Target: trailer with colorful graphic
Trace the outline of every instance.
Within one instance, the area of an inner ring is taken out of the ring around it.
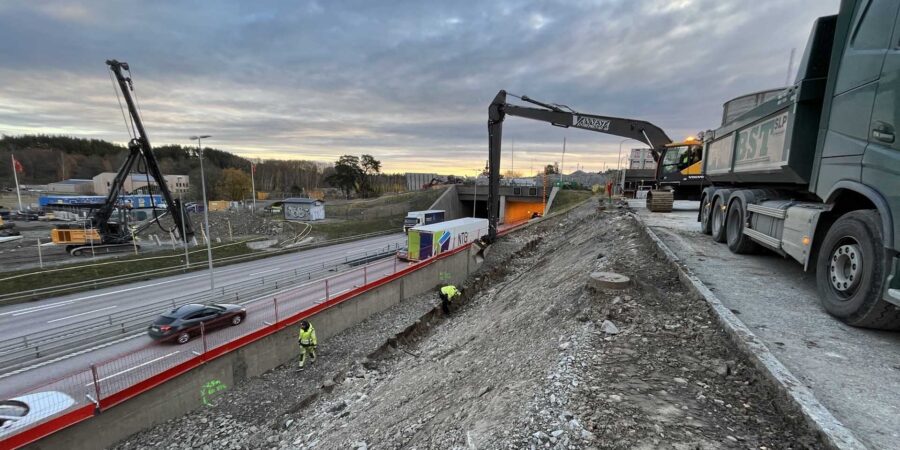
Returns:
[[[454,220],[411,228],[408,232],[408,246],[406,258],[411,261],[421,261],[475,241],[488,234],[488,220],[480,218],[463,218]]]

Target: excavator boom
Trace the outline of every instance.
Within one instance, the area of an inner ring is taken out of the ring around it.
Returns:
[[[580,113],[564,106],[545,103],[524,96],[518,97],[523,101],[539,106],[540,108],[510,104],[507,101],[507,96],[514,96],[501,89],[490,105],[488,125],[489,137],[489,202],[488,206],[489,224],[489,240],[496,239],[499,211],[499,192],[500,160],[503,122],[506,115],[516,116],[546,122],[552,125],[566,128],[573,127],[636,140],[650,146],[654,160],[658,161],[662,150],[672,141],[661,128],[649,122],[640,120]]]

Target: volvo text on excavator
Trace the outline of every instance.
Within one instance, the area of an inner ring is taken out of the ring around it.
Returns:
[[[110,186],[110,190],[103,204],[93,211],[86,226],[59,227],[51,231],[51,239],[56,244],[65,245],[70,254],[77,256],[89,251],[98,252],[108,252],[139,247],[133,242],[134,235],[155,223],[159,223],[159,219],[165,215],[171,215],[175,225],[171,230],[164,231],[173,233],[186,241],[191,239],[194,234],[193,228],[180,200],[173,198],[164,179],[148,139],[132,94],[133,85],[128,63],[110,60],[106,62],[115,78],[127,105],[133,136],[128,145],[128,155]],[[119,198],[126,180],[135,168],[141,169],[153,180],[165,203],[166,213],[157,214],[156,206],[162,206],[152,204],[154,217],[136,227],[129,227],[127,207],[119,204]],[[128,72],[127,78],[123,72]]]
[[[501,89],[489,107],[489,199],[490,239],[495,238],[499,209],[499,179],[502,127],[506,115],[517,116],[547,122],[552,125],[566,128],[571,127],[633,139],[648,145],[657,164],[656,180],[658,188],[648,195],[647,204],[651,211],[671,211],[673,199],[698,199],[705,180],[700,170],[702,155],[702,141],[690,140],[674,143],[661,128],[647,121],[580,113],[564,105],[544,103],[525,96],[516,96]],[[516,105],[507,103],[507,96],[512,96],[538,107]]]

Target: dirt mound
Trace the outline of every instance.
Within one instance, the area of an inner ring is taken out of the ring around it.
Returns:
[[[508,236],[492,247],[485,269],[468,283],[468,302],[448,318],[434,314],[435,294],[424,295],[323,343],[323,364],[294,377],[281,368],[224,396],[216,407],[166,424],[122,443],[119,448],[144,448],[183,442],[183,447],[236,448],[658,448],[800,448],[817,446],[815,439],[795,418],[784,416],[773,407],[774,395],[731,347],[702,300],[690,297],[642,236],[635,221],[620,211],[596,213],[587,204],[560,218],[552,219]],[[617,272],[628,276],[633,284],[624,290],[606,291],[588,287],[589,273],[597,271]],[[378,325],[389,324],[390,333],[384,334]]]

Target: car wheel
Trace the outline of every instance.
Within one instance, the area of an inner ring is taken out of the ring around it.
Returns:
[[[743,207],[739,201],[733,201],[728,211],[726,223],[726,229],[727,245],[732,252],[738,254],[743,254],[752,253],[757,247],[756,243],[743,233],[746,223]]]
[[[711,222],[711,218],[712,204],[708,196],[704,196],[701,201],[700,220],[701,227],[701,231],[703,234],[710,235],[712,234]]]
[[[885,270],[885,252],[882,245],[883,235],[880,215],[875,210],[861,210],[847,213],[836,221],[826,235],[819,250],[816,269],[818,290],[823,306],[831,315],[852,326],[882,329],[900,329],[900,312],[892,305],[882,299]]]
[[[83,250],[79,249],[78,249],[71,251],[72,256],[80,256],[83,254]]]
[[[185,344],[190,341],[191,337],[189,333],[187,332],[181,332],[177,337],[176,342],[181,345]]]
[[[712,204],[711,219],[711,233],[714,241],[721,243],[725,242],[727,237],[725,231],[726,231],[725,218],[725,208],[722,196],[717,196]]]
[[[243,316],[241,315],[236,315],[232,318],[231,322],[232,326],[236,326],[243,322]]]

